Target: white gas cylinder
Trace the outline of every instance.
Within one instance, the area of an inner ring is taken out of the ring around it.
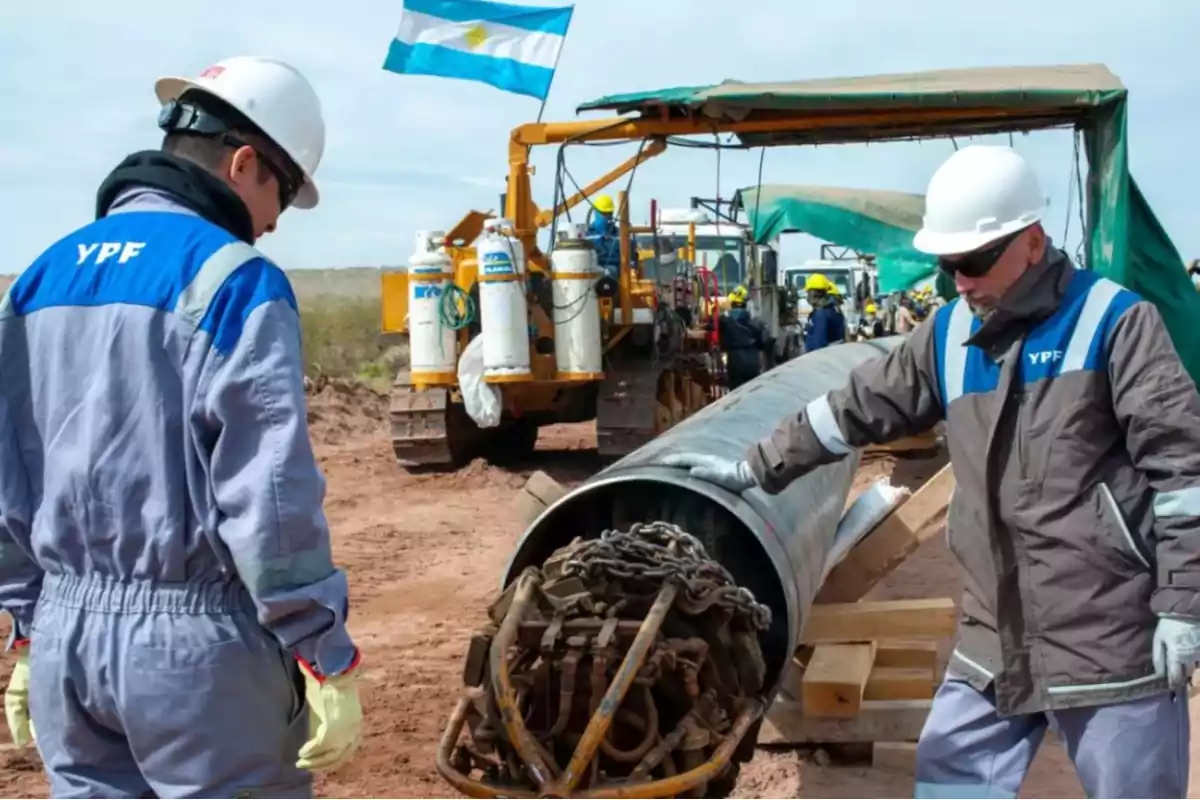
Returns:
[[[485,223],[484,230],[477,247],[480,323],[483,340],[484,380],[490,383],[531,380],[528,321],[525,280],[526,267],[524,250],[520,240],[506,233],[512,227],[507,221],[493,219]]]
[[[445,234],[439,231],[417,231],[414,250],[409,260],[408,279],[409,299],[408,308],[411,381],[417,384],[454,384],[456,379],[457,356],[455,331],[443,322],[441,314],[442,297],[453,278],[452,261],[443,249]]]
[[[595,290],[595,284],[603,274],[599,269],[595,250],[585,237],[581,226],[571,226],[555,245],[551,258],[554,336],[558,378],[577,380],[595,380],[603,377],[599,299]]]

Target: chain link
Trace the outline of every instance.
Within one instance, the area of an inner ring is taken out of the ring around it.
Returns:
[[[700,540],[672,523],[658,521],[647,523],[635,523],[628,531],[604,530],[599,538],[582,542],[563,565],[561,575],[578,577],[586,582],[601,579],[645,582],[658,585],[671,580],[681,589],[675,605],[687,614],[701,614],[715,606],[746,617],[753,629],[762,631],[770,627],[771,615],[769,607],[757,602],[749,590],[736,584],[728,571],[709,556]]]

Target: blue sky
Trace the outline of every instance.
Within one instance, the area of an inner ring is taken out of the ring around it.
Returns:
[[[495,209],[504,180],[508,131],[537,115],[538,101],[467,82],[390,74],[380,68],[399,19],[400,0],[364,0],[335,4],[317,0],[253,0],[239,5],[165,4],[158,0],[61,1],[0,4],[0,166],[6,258],[0,273],[18,273],[49,243],[92,218],[96,186],[124,154],[158,144],[153,81],[161,74],[193,74],[228,54],[265,54],[288,59],[308,75],[323,99],[328,126],[326,155],[318,173],[323,202],[313,211],[289,211],[260,246],[286,268],[395,265],[407,259],[415,229],[450,227],[468,208]],[[1200,62],[1196,51],[1200,4],[1189,0],[1039,0],[975,3],[958,0],[842,0],[816,3],[799,0],[747,0],[719,5],[688,0],[578,0],[545,119],[573,119],[576,104],[608,93],[725,80],[780,80],[970,66],[1103,62],[1130,87],[1130,168],[1184,258],[1200,257]],[[766,154],[764,180],[922,191],[935,168],[953,150],[949,142],[773,149]],[[711,151],[681,151],[663,155],[638,170],[633,190],[634,215],[644,214],[652,196],[663,206],[684,206],[691,194],[712,195],[717,189],[716,157]],[[1053,131],[1017,138],[1015,145],[1035,163],[1051,201],[1050,235],[1061,240],[1072,156],[1070,135]],[[724,153],[719,184],[723,196],[755,182],[758,153]],[[568,150],[568,166],[581,183],[624,158],[619,147]],[[537,200],[549,206],[554,151],[535,152]],[[798,236],[784,246],[785,261],[810,256],[816,246]]]

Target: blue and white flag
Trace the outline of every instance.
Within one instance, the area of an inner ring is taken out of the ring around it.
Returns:
[[[399,29],[389,49],[383,69],[402,74],[422,74],[482,82],[503,90],[544,99],[548,93],[574,7],[535,7],[474,0],[404,0]]]

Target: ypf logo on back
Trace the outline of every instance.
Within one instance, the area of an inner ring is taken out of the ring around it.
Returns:
[[[116,264],[124,264],[138,256],[147,243],[144,242],[128,241],[124,242],[100,242],[88,244],[77,244],[78,253],[77,266],[84,266],[90,259],[92,264],[99,265],[117,256]]]

